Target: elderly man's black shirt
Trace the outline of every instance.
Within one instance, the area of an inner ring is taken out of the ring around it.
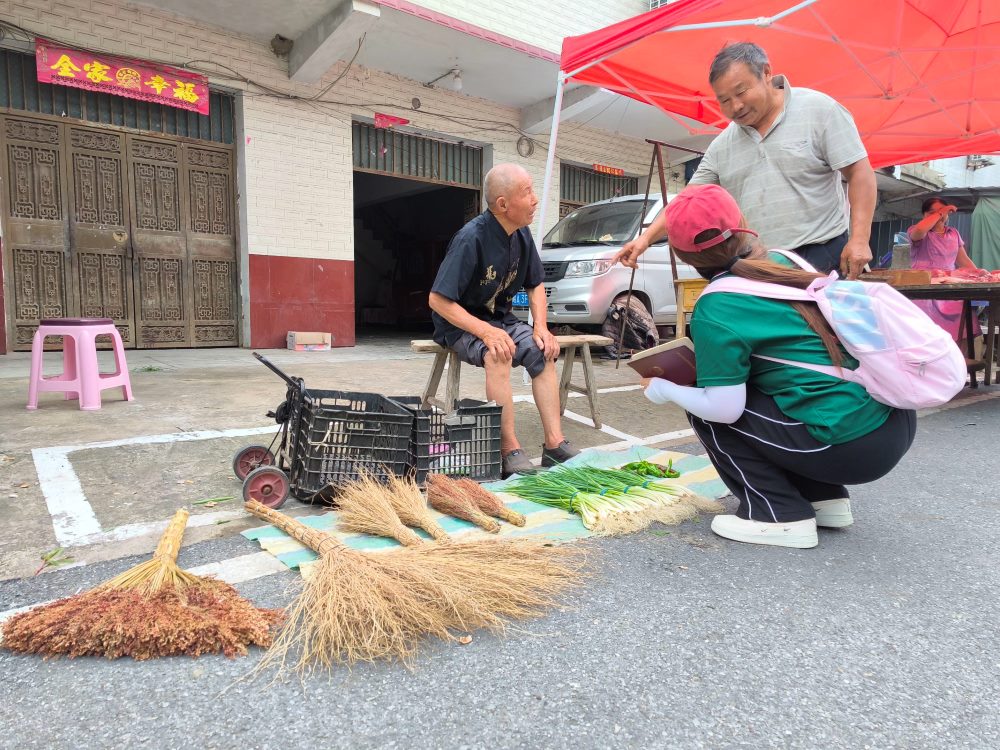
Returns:
[[[511,310],[513,296],[523,288],[531,289],[542,283],[544,274],[539,254],[528,228],[519,229],[509,236],[494,215],[488,210],[467,223],[452,239],[432,287],[432,291],[460,304],[467,312],[480,319],[495,325],[518,322]],[[464,333],[436,313],[431,313],[435,328],[434,340],[441,345],[450,346]]]

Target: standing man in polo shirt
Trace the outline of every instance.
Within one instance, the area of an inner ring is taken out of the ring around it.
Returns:
[[[719,184],[734,196],[750,226],[763,228],[760,239],[766,247],[795,251],[823,273],[838,268],[844,276],[854,279],[872,258],[869,239],[876,198],[876,178],[850,113],[829,96],[807,88],[793,88],[784,76],[773,76],[765,51],[749,41],[725,46],[714,58],[708,78],[724,115],[732,121],[708,148],[689,184]],[[663,212],[639,238],[625,245],[617,258],[631,267],[650,244],[665,236]],[[846,216],[842,179],[846,180],[850,217]]]
[[[554,362],[561,348],[546,326],[547,301],[543,284],[544,274],[539,254],[529,230],[538,203],[529,173],[516,164],[499,164],[485,176],[485,193],[488,209],[465,225],[452,239],[428,297],[435,329],[434,341],[456,352],[462,361],[486,369],[486,397],[502,406],[501,443],[504,476],[536,471],[515,435],[511,368],[523,365],[532,379],[532,390],[544,431],[542,466],[553,466],[579,453],[565,439],[561,429],[558,384]],[[519,321],[511,312],[513,296],[523,287],[527,291],[534,327]]]

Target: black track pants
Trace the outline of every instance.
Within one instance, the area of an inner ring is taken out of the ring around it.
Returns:
[[[887,421],[873,432],[844,444],[830,446],[819,442],[808,432],[804,424],[784,415],[771,397],[748,386],[746,409],[738,421],[730,425],[707,421],[689,414],[689,421],[727,487],[740,502],[736,515],[742,518],[768,522],[795,521],[815,517],[811,502],[848,497],[845,485],[864,484],[884,476],[896,465],[912,444],[916,426],[916,412],[905,410],[894,410]]]

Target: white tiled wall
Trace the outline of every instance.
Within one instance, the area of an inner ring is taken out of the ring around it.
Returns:
[[[518,125],[519,113],[517,109],[447,91],[425,88],[418,82],[355,67],[326,95],[337,100],[365,102],[367,106],[324,106],[266,96],[223,73],[223,65],[270,87],[302,97],[313,96],[341,73],[339,65],[316,85],[295,84],[287,78],[287,63],[273,55],[265,43],[142,6],[132,6],[120,0],[0,0],[0,16],[42,35],[99,50],[163,62],[216,61],[218,74],[210,75],[211,82],[246,92],[242,97],[244,133],[240,145],[245,161],[246,182],[241,199],[245,202],[247,221],[245,244],[249,253],[350,260],[354,258],[353,237],[351,117],[372,117],[376,107],[411,118],[413,128],[493,145],[493,163],[510,160],[522,163],[534,177],[540,195],[546,155],[542,142],[530,159],[522,159],[516,152],[517,133],[462,127],[446,117],[456,115]],[[501,2],[474,3],[430,1],[425,4],[481,24],[495,17],[495,30],[522,37],[539,34],[532,42],[554,48],[557,20],[566,22],[566,33],[582,32],[642,10],[646,4],[635,0],[606,3],[588,0],[573,5],[577,12],[560,16],[546,3],[533,3],[544,22],[516,25],[509,20],[528,10],[529,3],[515,0],[521,11]],[[618,166],[630,173],[647,174],[649,155],[646,143],[575,125],[567,125],[560,134],[559,157],[586,164],[598,162]],[[550,225],[558,215],[558,159],[549,210]],[[406,113],[389,105],[408,107],[413,96],[422,99],[421,111]],[[473,20],[474,8],[484,12]]]
[[[941,173],[945,177],[946,187],[952,188],[973,187],[994,187],[1000,185],[1000,156],[992,155],[987,157],[993,161],[992,165],[973,170],[967,169],[967,157],[961,157],[931,161],[928,166]]]
[[[416,4],[438,12],[554,52],[561,51],[563,37],[585,34],[649,10],[649,0],[548,0],[541,2],[534,0],[416,0]]]

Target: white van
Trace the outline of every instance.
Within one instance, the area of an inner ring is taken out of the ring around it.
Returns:
[[[613,302],[626,300],[632,270],[612,261],[622,246],[641,234],[640,217],[644,196],[640,194],[618,197],[583,206],[566,216],[545,236],[540,252],[545,274],[544,285],[548,301],[548,322],[585,330],[593,326],[602,326]],[[669,250],[665,240],[653,245],[641,256],[633,288],[633,297],[638,298],[652,315],[657,326],[676,324],[676,308]],[[528,320],[528,295],[523,291],[514,297],[513,312],[519,319]],[[663,207],[660,194],[650,194],[644,225],[650,223]],[[698,278],[696,271],[686,264],[678,263],[678,277]]]

